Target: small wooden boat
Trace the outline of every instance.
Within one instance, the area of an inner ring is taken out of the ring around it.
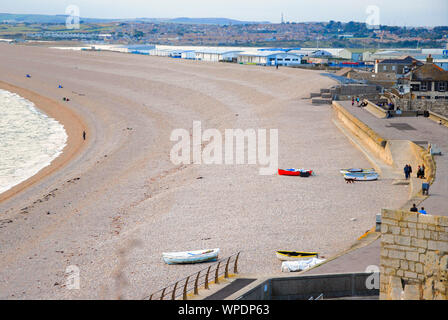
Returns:
[[[280,251],[276,251],[276,255],[279,260],[284,261],[294,261],[313,258],[318,258],[318,253],[316,252],[300,252],[294,251],[278,250]]]
[[[209,261],[216,261],[218,257],[219,251],[219,247],[214,249],[210,249],[190,251],[178,252],[165,252],[161,254],[166,264],[184,264],[197,263]]]
[[[340,172],[341,174],[354,173],[370,173],[375,172],[375,169],[371,168],[367,169],[363,168],[351,168],[349,169],[341,169]]]
[[[370,172],[372,173],[350,173],[344,174],[344,178],[348,180],[365,181],[370,181],[377,180],[379,176],[378,173],[374,172]]]
[[[281,175],[295,176],[308,177],[311,175],[313,175],[313,171],[312,170],[300,169],[291,168],[289,169],[278,169],[278,174]]]

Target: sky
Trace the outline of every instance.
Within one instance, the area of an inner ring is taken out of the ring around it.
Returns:
[[[0,13],[64,14],[68,5],[76,5],[79,9],[81,17],[98,18],[165,18],[188,17],[196,18],[207,17],[215,17],[228,18],[247,21],[268,21],[279,24],[283,12],[286,21],[296,22],[325,21],[333,20],[342,22],[355,21],[363,22],[374,21],[384,25],[415,26],[448,26],[448,0],[224,0],[220,1],[216,0],[66,0],[0,0]]]

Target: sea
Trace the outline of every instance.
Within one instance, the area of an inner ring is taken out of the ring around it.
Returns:
[[[14,93],[0,89],[0,194],[8,190],[36,174],[41,170],[51,164],[52,161],[60,155],[66,145],[68,136],[62,124],[38,110],[32,102]]]

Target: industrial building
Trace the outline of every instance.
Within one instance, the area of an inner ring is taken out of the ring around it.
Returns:
[[[195,56],[196,60],[206,61],[213,62],[227,61],[228,62],[236,62],[237,60],[238,54],[242,52],[243,51],[236,51],[238,50],[233,51],[223,50],[197,50],[199,51],[195,51]]]
[[[275,52],[271,51],[259,51],[257,52],[243,52],[238,54],[237,62],[241,64],[252,64],[270,66],[290,66],[297,65],[301,64],[301,56],[287,52],[279,51]]]

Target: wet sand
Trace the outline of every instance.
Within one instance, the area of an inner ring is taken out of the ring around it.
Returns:
[[[272,68],[192,61],[105,52],[77,52],[35,47],[0,45],[0,80],[56,101],[68,96],[71,101],[64,103],[88,129],[88,142],[70,161],[59,167],[53,167],[60,158],[70,156],[68,150],[49,167],[51,173],[38,177],[30,186],[0,202],[0,299],[79,299],[140,298],[207,265],[168,266],[162,261],[161,252],[220,247],[222,258],[242,250],[239,268],[242,273],[268,274],[280,273],[280,263],[273,252],[279,249],[310,250],[329,256],[345,248],[374,225],[375,215],[384,207],[398,207],[407,200],[407,186],[393,186],[389,180],[346,185],[338,170],[345,167],[370,167],[369,163],[333,124],[330,106],[310,105],[309,93],[331,86],[334,81],[314,71],[289,68]],[[173,165],[168,156],[174,143],[169,140],[172,129],[191,129],[194,120],[201,120],[203,129],[279,128],[279,167],[307,167],[316,171],[316,177],[303,178],[258,175],[259,165]],[[65,269],[71,265],[79,266],[81,274],[81,290],[68,290],[65,286]],[[44,110],[39,101],[23,95]],[[69,148],[75,148],[77,141],[70,141]],[[63,121],[56,113],[53,118]],[[33,78],[24,78],[28,72]]]

